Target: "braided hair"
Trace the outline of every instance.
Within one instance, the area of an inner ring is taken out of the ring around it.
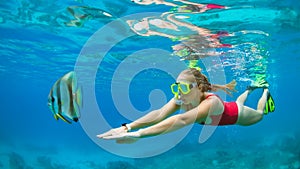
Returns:
[[[202,85],[202,92],[213,91],[223,90],[225,92],[230,95],[231,95],[231,91],[235,92],[236,90],[234,89],[236,85],[236,81],[234,80],[229,83],[225,85],[211,84],[208,80],[208,78],[197,69],[195,68],[190,68],[185,70],[181,73],[183,73],[187,75],[193,76],[198,86]]]

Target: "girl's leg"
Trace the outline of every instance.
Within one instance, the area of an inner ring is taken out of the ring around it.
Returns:
[[[246,100],[250,92],[251,91],[247,90],[237,98],[236,103],[237,101],[240,105],[244,105],[244,103]]]
[[[267,99],[268,89],[264,89],[264,91],[262,97],[259,99],[257,107],[257,110],[251,108],[246,106],[244,106],[244,101],[246,100],[247,96],[246,94],[246,97],[242,96],[246,93],[245,92],[238,98],[237,103],[240,104],[241,109],[239,112],[239,117],[237,123],[237,124],[241,125],[245,125],[245,126],[254,124],[258,122],[262,119],[263,115],[263,113]]]
[[[269,90],[266,88],[266,90],[265,88],[262,96],[259,100],[257,107],[257,110],[263,112],[267,101],[267,98]]]

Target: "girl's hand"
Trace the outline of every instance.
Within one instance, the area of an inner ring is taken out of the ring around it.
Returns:
[[[116,140],[117,143],[122,144],[128,144],[136,142],[141,136],[139,132],[140,131],[135,131],[137,132],[133,132],[119,133],[114,133],[114,134],[101,137],[98,138],[100,138],[110,140]]]
[[[122,126],[121,127],[113,129],[110,130],[104,133],[97,135],[98,138],[102,138],[106,137],[120,134],[125,133],[127,133],[127,131],[126,127]]]

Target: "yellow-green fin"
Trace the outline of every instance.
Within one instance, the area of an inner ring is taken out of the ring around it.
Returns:
[[[66,119],[66,118],[59,114],[56,114],[57,116],[65,122],[71,124],[71,122]]]
[[[264,114],[268,114],[270,112],[274,112],[275,110],[275,103],[270,93],[268,93],[267,100],[265,107]]]

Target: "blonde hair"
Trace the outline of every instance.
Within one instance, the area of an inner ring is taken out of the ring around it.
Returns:
[[[190,68],[185,70],[181,73],[188,75],[193,76],[198,86],[201,86],[202,92],[213,91],[223,90],[223,91],[227,93],[225,94],[232,95],[231,91],[232,92],[236,92],[235,88],[236,84],[236,82],[237,81],[233,80],[229,83],[224,85],[212,84],[209,82],[208,78],[197,69],[195,68]]]

